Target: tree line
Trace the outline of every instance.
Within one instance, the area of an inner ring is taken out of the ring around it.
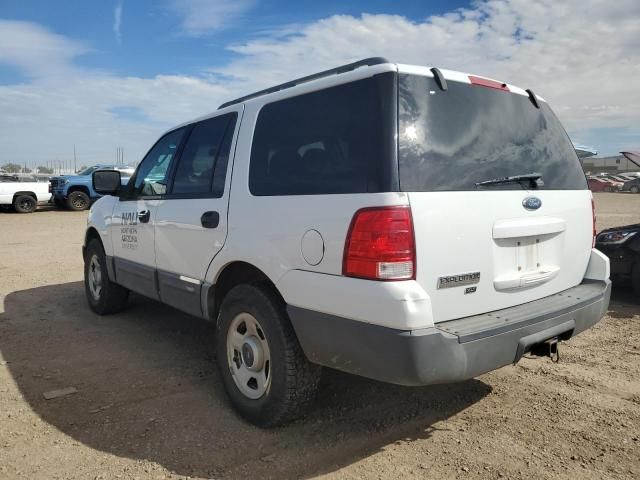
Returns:
[[[53,174],[55,169],[44,166],[39,166],[34,170],[18,164],[14,163],[7,163],[0,166],[0,170],[3,170],[8,173],[28,173],[49,174]],[[80,170],[86,169],[86,166],[81,166]]]

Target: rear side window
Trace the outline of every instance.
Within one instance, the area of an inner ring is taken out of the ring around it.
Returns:
[[[227,137],[231,137],[235,123],[236,114],[234,113],[209,119],[196,124],[192,129],[186,142],[178,163],[171,194],[196,194],[213,193],[213,196],[221,196],[223,192],[224,182],[230,147],[230,141],[225,141]],[[213,181],[218,178],[218,182]]]
[[[257,120],[251,153],[249,177],[249,187],[252,194],[258,196],[330,194],[378,192],[383,188],[384,164],[388,159],[385,121],[383,111],[384,86],[380,79],[374,77],[267,104],[261,110]]]
[[[449,82],[447,91],[440,90],[432,78],[414,75],[400,74],[399,79],[399,164],[400,186],[402,191],[452,191],[484,189],[523,189],[519,182],[477,188],[475,183],[497,178],[540,172],[543,185],[537,188],[562,190],[587,189],[585,176],[573,147],[565,131],[547,104],[540,101],[540,109],[536,108],[526,96],[457,82]]]

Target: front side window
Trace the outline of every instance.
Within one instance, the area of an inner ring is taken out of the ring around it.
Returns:
[[[130,195],[131,197],[164,195],[166,191],[169,168],[184,135],[185,129],[181,128],[167,134],[158,141],[145,157],[142,161],[136,173],[134,183]]]
[[[384,165],[388,160],[387,133],[383,96],[388,95],[384,78],[379,76],[353,82],[267,104],[261,110],[257,120],[250,158],[249,187],[252,194],[258,196],[330,194],[380,192],[384,187]]]
[[[198,194],[213,193],[213,196],[222,196],[230,146],[230,138],[233,133],[237,114],[233,113],[209,119],[195,125],[191,131],[179,160],[171,194]]]

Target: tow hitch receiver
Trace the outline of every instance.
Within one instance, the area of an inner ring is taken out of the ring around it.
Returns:
[[[515,358],[513,363],[516,364],[527,351],[536,356],[547,356],[551,358],[553,362],[559,362],[558,339],[567,339],[571,337],[575,327],[575,320],[572,319],[544,330],[539,331],[521,338],[518,342]]]
[[[543,342],[532,346],[530,353],[535,356],[547,356],[556,364],[559,360],[558,338],[554,337]]]

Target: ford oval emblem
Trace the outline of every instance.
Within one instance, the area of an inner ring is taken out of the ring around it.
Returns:
[[[530,210],[536,210],[540,208],[542,204],[542,202],[539,198],[535,197],[527,197],[523,200],[522,204],[525,209]]]

